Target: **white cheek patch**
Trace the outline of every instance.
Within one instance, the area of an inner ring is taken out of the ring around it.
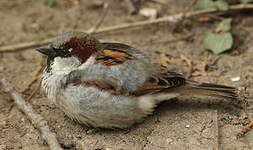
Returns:
[[[63,58],[59,57],[55,57],[57,58],[54,58],[54,60],[52,64],[52,72],[61,73],[63,72],[61,71],[66,72],[67,70],[67,72],[78,68],[80,65],[81,64],[79,60],[75,57],[67,57]]]

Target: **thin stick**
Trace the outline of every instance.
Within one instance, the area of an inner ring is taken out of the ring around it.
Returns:
[[[13,52],[17,50],[20,50],[34,47],[46,44],[51,42],[52,40],[52,38],[48,38],[50,39],[46,39],[42,41],[36,41],[24,43],[21,43],[13,45],[4,46],[0,47],[0,52]]]
[[[217,150],[219,150],[219,133],[218,118],[218,110],[215,110],[214,120],[213,118],[215,131],[214,135],[215,133],[214,140],[215,138],[214,144],[214,148],[212,149]]]
[[[41,133],[42,137],[47,143],[50,149],[51,150],[63,150],[58,142],[56,138],[56,135],[50,131],[49,127],[46,120],[43,119],[40,115],[36,113],[30,104],[23,99],[22,96],[15,91],[13,86],[5,79],[3,75],[0,74],[0,82],[5,91],[9,93],[13,99],[16,105],[27,117],[35,127],[35,128],[39,129],[40,133]]]
[[[218,12],[223,13],[227,13],[225,12],[221,12],[217,9],[215,8],[208,8],[210,9],[198,10],[185,13],[181,13],[169,16],[167,16],[159,18],[153,20],[139,21],[132,23],[127,23],[109,27],[104,27],[106,28],[99,29],[93,32],[93,34],[104,33],[106,32],[119,30],[136,27],[147,25],[155,24],[163,22],[174,22],[180,20],[181,20],[184,18],[188,18],[190,17],[204,15],[210,13],[214,13]],[[12,52],[17,50],[29,48],[38,46],[46,44],[52,41],[52,38],[50,38],[42,41],[34,42],[23,43],[15,45],[4,46],[0,47],[0,52]],[[235,11],[247,9],[253,9],[253,4],[239,4],[237,5],[233,5],[229,7],[230,12],[231,11]],[[81,31],[84,32],[88,32],[86,31]]]
[[[189,38],[193,36],[195,34],[190,34],[177,38],[169,40],[154,41],[153,42],[145,43],[145,45],[148,44],[156,44],[167,43],[165,44],[169,43],[173,43],[188,39]]]
[[[203,15],[205,14],[219,12],[219,10],[215,8],[210,8],[208,9],[193,11],[185,13],[181,13],[173,15],[163,17],[152,20],[142,21],[140,21],[132,23],[127,23],[110,27],[106,27],[98,30],[93,33],[101,33],[118,30],[122,30],[123,29],[136,27],[146,25],[154,24],[164,22],[175,22],[175,20],[180,20],[184,17],[187,18],[195,16]],[[236,5],[230,6],[229,10],[238,10],[249,9],[253,9],[253,4],[238,4],[240,5]],[[1,48],[0,50],[1,52]]]
[[[196,4],[198,0],[191,0],[190,4],[186,7],[185,8],[183,11],[183,18],[182,19],[186,18],[185,17],[185,14],[189,11],[190,11],[191,8]]]
[[[107,14],[109,9],[108,8],[108,3],[104,3],[103,6],[103,10],[100,17],[99,18],[96,23],[95,26],[88,30],[87,33],[91,34],[95,32],[97,29],[98,31],[98,29],[102,24]]]

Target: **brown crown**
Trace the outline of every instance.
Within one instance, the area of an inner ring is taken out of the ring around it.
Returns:
[[[66,32],[68,33],[63,33],[63,34],[57,37],[53,43],[53,47],[63,49],[68,49],[72,48],[71,54],[79,59],[80,62],[83,63],[92,55],[96,53],[100,50],[102,49],[102,44],[97,40],[93,37],[87,34],[80,32]]]

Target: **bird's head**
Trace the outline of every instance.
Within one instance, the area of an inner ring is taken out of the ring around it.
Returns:
[[[91,61],[91,57],[93,56],[102,49],[102,44],[97,40],[93,37],[85,33],[81,32],[67,32],[61,34],[54,38],[54,40],[50,44],[39,47],[36,50],[43,54],[47,55],[47,70],[50,71],[69,70],[74,69],[83,64],[87,63],[87,61]]]

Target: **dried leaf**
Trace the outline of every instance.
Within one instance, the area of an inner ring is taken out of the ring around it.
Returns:
[[[192,66],[192,61],[190,59],[183,55],[180,55],[180,59],[181,59],[186,62],[188,66]]]
[[[204,17],[200,17],[196,20],[199,22],[207,22],[212,21],[212,18],[208,16],[202,16]]]
[[[170,60],[166,55],[162,54],[160,61],[160,64],[165,67],[168,68],[170,64]]]
[[[253,127],[253,121],[252,121],[249,123],[241,129],[240,133],[237,134],[237,137],[240,137],[244,135],[250,131]]]
[[[206,70],[208,63],[208,61],[206,60],[202,61],[196,66],[196,70],[198,70],[194,72],[193,71],[192,76],[206,76],[207,74]]]

